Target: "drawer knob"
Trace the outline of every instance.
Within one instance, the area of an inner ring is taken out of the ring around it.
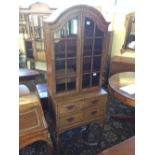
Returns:
[[[68,108],[66,109],[70,110],[74,108],[75,106],[76,105],[71,105],[66,107]]]
[[[93,111],[92,113],[91,111],[91,115],[96,115],[97,113],[97,111]]]
[[[68,118],[67,121],[70,122],[74,121],[74,117],[70,117],[72,118]]]
[[[92,104],[97,104],[98,102],[98,100],[94,100],[93,99]]]

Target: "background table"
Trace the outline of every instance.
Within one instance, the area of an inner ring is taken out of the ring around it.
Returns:
[[[121,88],[125,86],[131,85],[131,84],[135,85],[135,72],[121,72],[123,73],[119,73],[112,75],[109,79],[109,89],[111,93],[115,98],[121,102],[130,106],[135,107],[135,93],[131,94],[124,91],[119,88]]]
[[[26,68],[20,68],[19,71],[19,80],[22,81],[31,80],[36,79],[34,78],[40,74],[38,71],[34,70],[30,70]]]
[[[135,137],[132,137],[112,147],[107,149],[97,155],[135,155]]]

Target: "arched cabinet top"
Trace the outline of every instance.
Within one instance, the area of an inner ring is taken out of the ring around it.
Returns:
[[[58,9],[51,15],[45,20],[44,19],[45,24],[47,24],[51,26],[50,29],[53,30],[53,29],[55,30],[59,28],[68,20],[75,17],[76,16],[84,16],[92,19],[92,20],[96,22],[96,23],[102,31],[108,31],[108,27],[110,23],[111,22],[107,22],[101,13],[95,8],[91,6],[85,5],[76,5],[68,8],[64,8]]]

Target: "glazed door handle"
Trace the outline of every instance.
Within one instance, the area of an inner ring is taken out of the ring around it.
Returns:
[[[92,104],[97,104],[98,102],[98,100],[94,100],[93,99]]]

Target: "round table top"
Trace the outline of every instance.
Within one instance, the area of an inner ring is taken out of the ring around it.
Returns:
[[[19,68],[19,79],[20,81],[25,80],[29,80],[33,79],[40,74],[39,73],[39,72],[35,70],[31,70],[26,68]]]
[[[112,92],[113,96],[117,98],[117,99],[125,104],[129,105],[133,107],[135,106],[135,87],[134,89],[135,83],[135,72],[120,72],[122,73],[118,73],[113,75],[109,78],[109,86],[111,91],[112,89]]]

